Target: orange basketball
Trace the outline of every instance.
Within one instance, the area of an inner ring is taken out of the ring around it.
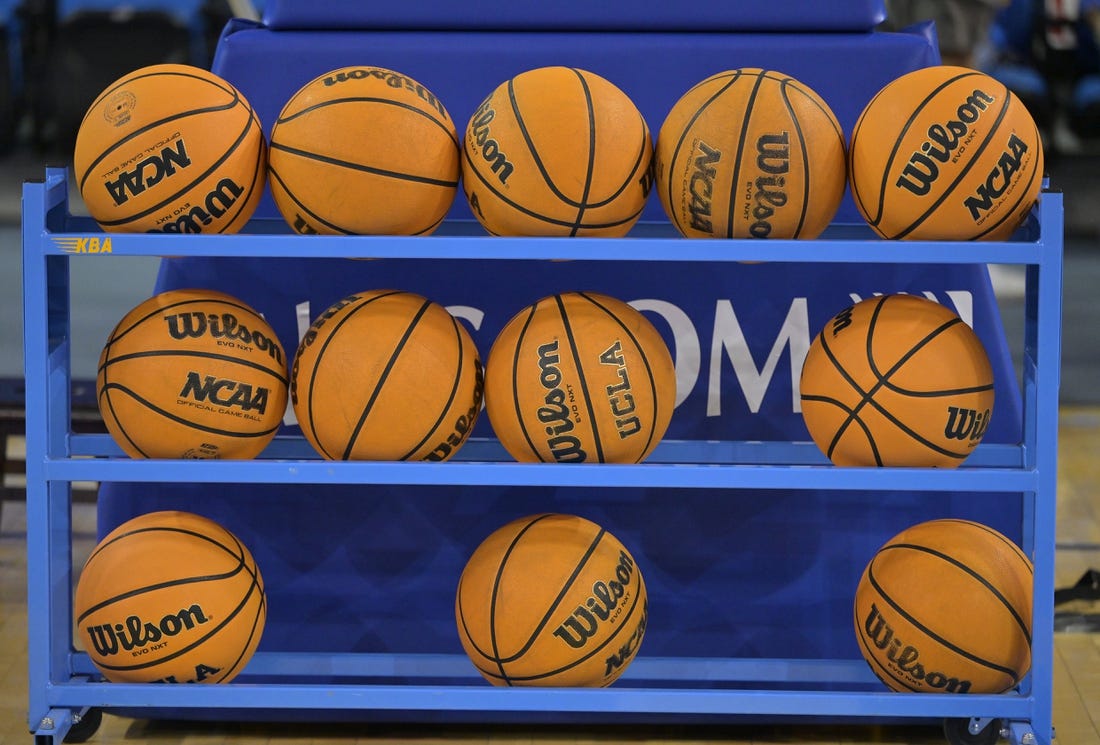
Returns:
[[[651,186],[652,141],[647,123],[628,96],[609,81],[589,71],[566,67],[542,67],[523,72],[498,86],[480,105],[469,120],[463,142],[463,187],[474,215],[490,234],[516,236],[624,236],[640,217]]]
[[[992,368],[980,339],[954,312],[935,302],[911,295],[886,295],[865,299],[834,316],[812,342],[801,373],[800,390],[803,418],[815,443],[836,465],[857,466],[956,467],[975,450],[989,426],[994,397]]]
[[[285,104],[271,131],[269,178],[273,199],[286,221],[297,233],[428,235],[437,228],[454,201],[460,173],[458,140],[454,123],[443,104],[420,83],[396,71],[374,67],[346,67],[330,71],[306,84]]]
[[[887,542],[868,563],[854,596],[854,625],[861,652],[876,675],[892,690],[941,693],[1000,693],[1015,686],[1031,668],[1032,563],[1007,537],[987,526],[967,520],[943,519],[925,522],[906,529]]]
[[[518,461],[636,463],[648,457],[666,432],[675,405],[676,381],[672,357],[662,337],[645,316],[623,301],[595,292],[569,292],[546,297],[517,313],[496,337],[486,364],[486,410],[495,434],[508,452]]]
[[[258,455],[277,433],[286,408],[288,389],[286,357],[273,329],[254,309],[228,294],[202,289],[182,289],[163,292],[139,304],[116,325],[101,353],[97,376],[98,408],[109,432],[125,452],[134,458],[245,459]]]
[[[112,682],[226,683],[238,675],[254,654],[264,629],[267,608],[263,580],[251,553],[234,535],[213,521],[189,512],[163,511],[141,515],[118,526],[99,542],[81,569],[74,597],[75,633],[98,670]]]
[[[938,240],[1006,240],[1021,223],[1038,198],[1044,167],[1043,147],[1035,124],[1025,105],[998,80],[975,70],[952,66],[936,66],[909,72],[885,86],[866,106],[853,129],[849,152],[851,185],[856,206],[873,229],[884,238]]]
[[[483,371],[478,351],[467,329],[442,306],[414,293],[389,290],[359,292],[340,300],[315,319],[299,345],[292,368],[290,389],[292,404],[304,436],[323,457],[333,460],[418,460],[441,461],[449,459],[466,441],[480,412],[483,392]]]
[[[696,84],[673,105],[659,132],[656,147],[656,182],[662,205],[673,224],[686,237],[751,238],[815,238],[831,223],[847,187],[844,133],[828,104],[808,86],[780,72],[748,68],[720,72]]]
[[[89,214],[105,231],[183,233],[235,233],[247,223],[258,203],[265,185],[266,145],[261,125],[249,102],[230,83],[201,68],[176,64],[159,64],[138,69],[110,84],[91,105],[79,126],[74,148],[74,177]]]
[[[496,686],[608,686],[620,677],[636,655],[646,629],[648,607],[646,589],[640,570],[623,544],[603,528],[581,517],[565,514],[538,514],[515,520],[494,531],[474,550],[461,575],[456,593],[455,614],[461,645],[479,672]]]

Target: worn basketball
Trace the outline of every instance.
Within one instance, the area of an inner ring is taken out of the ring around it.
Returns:
[[[357,293],[340,300],[316,318],[299,344],[292,367],[290,388],[292,404],[304,436],[323,457],[332,460],[448,460],[465,443],[480,413],[483,393],[483,369],[478,351],[467,329],[442,306],[418,294],[392,290],[376,290]]]
[[[596,292],[566,292],[542,298],[511,318],[495,339],[486,362],[486,409],[493,431],[507,451],[518,461],[573,463],[585,462],[636,463],[647,458],[662,438],[670,422],[676,399],[675,371],[669,349],[652,323],[640,312],[621,300]]]
[[[267,608],[263,580],[252,554],[232,533],[208,518],[182,511],[161,511],[140,515],[115,528],[97,544],[80,571],[74,598],[76,637],[104,678],[112,682],[225,683],[237,676],[253,656],[265,626]]]
[[[443,103],[421,83],[401,73],[377,67],[344,67],[327,72],[304,85],[286,103],[271,129],[269,179],[274,202],[289,225],[301,234],[358,234],[427,235],[436,230],[455,198],[460,173],[458,140],[455,126]]]
[[[836,213],[847,186],[845,136],[830,106],[809,86],[783,73],[755,68],[727,70],[703,80],[686,92],[673,106],[663,122],[657,138],[655,180],[662,205],[674,226],[687,238],[815,238],[823,232]]]
[[[593,72],[569,67],[543,67],[522,72],[495,88],[470,117],[463,139],[463,188],[472,211],[488,233],[512,236],[596,236],[615,237],[625,235],[639,218],[651,187],[652,140],[646,121],[629,97],[614,84]]]
[[[287,359],[272,327],[252,308],[233,296],[205,289],[180,289],[163,292],[139,304],[124,316],[112,330],[100,356],[96,382],[98,407],[109,434],[133,458],[244,459],[258,456],[277,433],[286,409],[288,390]]]
[[[865,107],[853,129],[849,150],[851,187],[856,206],[873,230],[886,239],[960,240],[1005,240],[1019,227],[1038,198],[1044,169],[1043,147],[1037,127],[1024,104],[996,79],[976,70],[953,66],[933,66],[908,73],[887,84]]]
[[[158,64],[137,69],[112,83],[91,104],[80,125],[76,136],[73,162],[74,178],[89,215],[106,231],[204,234],[237,232],[249,221],[263,193],[266,174],[266,144],[261,125],[251,105],[235,87],[215,74],[190,65]]]
[[[977,335],[958,315],[941,304],[916,296],[897,294],[868,298],[836,314],[813,340],[804,362],[799,384],[803,419],[813,440],[835,465],[849,466],[957,467],[980,443],[988,427],[994,400],[993,372],[986,351]]]
[[[481,675],[496,686],[569,686],[606,687],[619,678],[635,657],[646,631],[648,603],[645,584],[639,567],[623,544],[604,528],[582,517],[566,514],[538,514],[512,521],[491,533],[471,555],[459,579],[454,605],[460,644]]]
[[[946,693],[1000,693],[1017,685],[1030,668],[1033,563],[1012,541],[988,526],[967,520],[939,519],[912,526],[889,540],[868,563],[854,595],[854,626],[861,653],[880,680],[895,691]]]

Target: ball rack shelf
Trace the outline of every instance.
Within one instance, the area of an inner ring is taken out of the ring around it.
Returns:
[[[103,234],[90,219],[69,214],[67,170],[49,167],[43,181],[24,185],[22,239],[27,430],[27,562],[29,634],[29,729],[40,745],[83,739],[94,731],[100,711],[158,708],[268,710],[286,708],[315,712],[352,711],[403,720],[452,718],[456,720],[722,721],[742,718],[872,720],[944,719],[949,740],[1000,732],[1016,745],[1051,745],[1055,508],[1062,271],[1062,194],[1046,189],[1021,234],[1012,241],[980,243],[878,241],[864,226],[833,226],[817,241],[689,241],[643,225],[622,239],[488,238],[467,226],[448,226],[431,238],[294,236],[276,221],[254,220],[242,235],[186,237],[146,234]],[[1016,264],[1026,266],[1023,378],[1023,441],[1015,445],[983,444],[956,470],[843,468],[832,466],[810,442],[663,441],[646,464],[569,466],[513,463],[494,439],[472,440],[451,463],[333,462],[319,460],[302,438],[280,437],[255,461],[130,460],[107,435],[74,433],[71,408],[69,255],[95,247],[106,261],[179,254],[181,244],[193,256],[459,258],[518,260],[732,261]],[[1019,493],[1023,506],[1023,548],[1034,560],[1032,671],[1015,691],[997,695],[903,694],[886,691],[862,659],[817,660],[638,657],[615,686],[604,689],[494,688],[485,683],[463,655],[257,653],[236,681],[219,686],[102,683],[88,657],[72,645],[71,484],[75,481],[184,481],[242,483],[586,486],[607,489],[636,486],[723,489],[910,490]]]

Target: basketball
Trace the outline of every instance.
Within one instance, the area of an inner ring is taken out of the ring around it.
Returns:
[[[979,71],[955,66],[934,66],[907,73],[882,88],[865,107],[853,129],[849,151],[850,182],[856,207],[875,232],[888,239],[953,240],[1005,240],[1019,227],[1038,198],[1044,169],[1044,155],[1039,133],[1027,107],[999,81]]]
[[[495,88],[470,117],[463,140],[463,188],[473,214],[490,234],[513,236],[593,236],[616,237],[625,235],[639,219],[651,186],[652,141],[646,121],[628,96],[609,81],[589,71],[566,67],[543,67],[522,72]]]
[[[832,109],[811,87],[782,73],[750,67],[717,73],[693,86],[674,104],[659,130],[655,154],[655,180],[664,211],[682,235],[694,238],[814,238],[821,234],[835,215],[847,186],[845,137]]]
[[[583,462],[638,463],[649,456],[668,428],[676,401],[676,378],[671,353],[657,330],[644,315],[623,301],[596,292],[568,292],[545,297],[514,315],[497,336],[487,357],[485,390],[486,410],[493,430],[505,449],[518,461],[573,463]]]
[[[606,687],[618,679],[635,657],[646,630],[648,607],[646,589],[639,567],[622,543],[602,527],[579,516],[564,514],[538,514],[515,520],[495,530],[472,553],[459,579],[455,604],[456,621],[461,645],[480,674],[496,686],[553,686]]]
[[[100,356],[96,380],[98,408],[108,431],[125,452],[133,458],[246,459],[259,455],[278,431],[286,409],[288,392],[287,364],[284,352],[271,326],[251,307],[224,293],[199,289],[179,289],[161,293],[137,305],[114,326]]]
[[[993,372],[984,346],[973,330],[948,308],[921,297],[899,294],[870,297],[836,314],[813,340],[804,363],[799,383],[803,418],[813,441],[834,464],[842,466],[957,467],[975,450],[988,428],[994,400]]]
[[[236,677],[251,659],[261,639],[266,620],[267,607],[262,577],[250,551],[230,532],[210,519],[188,512],[162,511],[140,515],[115,528],[97,544],[80,571],[74,598],[75,634],[99,671],[111,682],[224,683]]]
[[[271,130],[269,180],[275,204],[288,224],[300,234],[343,234],[428,235],[435,231],[455,199],[460,173],[458,136],[453,122],[442,102],[422,84],[399,72],[375,67],[345,67],[323,74],[303,86],[286,102]]]
[[[483,371],[479,353],[469,332],[445,308],[417,294],[391,290],[375,290],[353,294],[336,303],[315,319],[300,343],[292,367],[290,388],[292,405],[304,435],[321,456],[330,460],[384,460],[443,461],[451,458],[466,441],[480,413],[483,393]]]
[[[177,64],[159,64],[141,68],[113,82],[93,101],[79,126],[74,146],[74,178],[88,212],[104,231],[202,234],[236,233],[248,222],[263,193],[266,175],[266,143],[261,125],[250,103],[230,83],[201,68]]]
[[[866,566],[854,596],[854,625],[861,653],[882,682],[895,691],[947,693],[1001,693],[1017,685],[1031,667],[1032,563],[1011,540],[990,527],[966,520],[943,519],[924,522],[904,530],[884,545]]]

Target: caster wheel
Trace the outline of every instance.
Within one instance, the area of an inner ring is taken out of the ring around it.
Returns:
[[[66,743],[81,743],[85,742],[93,736],[101,725],[102,719],[102,711],[97,708],[88,708],[78,722],[74,723],[65,736],[63,742]]]
[[[994,745],[1000,738],[1000,720],[993,720],[986,725],[984,729],[975,734],[969,730],[971,719],[945,719],[943,728],[946,738],[951,745]]]

